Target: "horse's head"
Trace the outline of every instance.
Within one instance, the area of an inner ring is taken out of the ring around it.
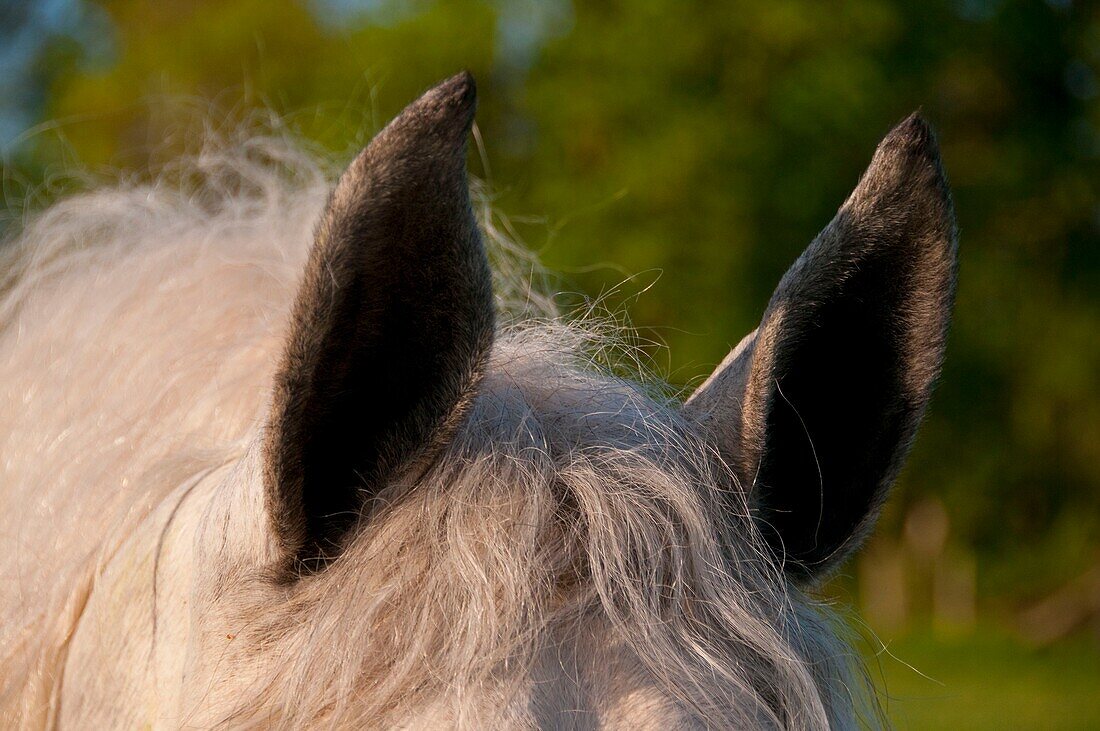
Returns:
[[[473,79],[462,74],[429,91],[380,132],[342,175],[319,222],[275,377],[269,415],[249,454],[213,483],[194,547],[193,590],[179,616],[191,633],[179,662],[189,685],[181,702],[200,722],[445,723],[638,727],[643,721],[800,726],[851,721],[853,677],[844,653],[803,591],[849,555],[868,533],[909,448],[940,368],[954,290],[956,245],[952,207],[932,132],[915,114],[888,134],[850,198],[782,279],[759,324],[684,405],[656,398],[637,385],[583,368],[570,325],[496,327],[490,271],[469,198],[464,156],[476,105]]]

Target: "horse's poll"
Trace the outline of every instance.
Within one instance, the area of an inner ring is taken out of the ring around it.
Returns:
[[[880,723],[873,690],[830,609],[814,601],[811,590],[865,538],[909,449],[940,368],[954,293],[956,238],[952,207],[933,134],[922,118],[910,116],[886,136],[851,196],[781,280],[759,323],[685,404],[594,364],[593,351],[615,340],[604,325],[527,306],[546,301],[508,267],[491,273],[464,166],[476,101],[474,80],[462,73],[425,93],[379,133],[331,187],[324,168],[284,139],[256,138],[206,149],[175,182],[97,190],[61,201],[33,218],[3,257],[0,284],[0,724],[6,728],[275,728],[484,729],[853,728]]]

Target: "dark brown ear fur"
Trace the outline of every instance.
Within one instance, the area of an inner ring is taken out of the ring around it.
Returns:
[[[400,470],[426,454],[460,418],[493,340],[494,316],[489,268],[469,199],[465,162],[466,142],[476,107],[475,84],[469,74],[461,74],[428,91],[378,134],[340,178],[321,220],[293,311],[289,336],[275,382],[272,410],[264,441],[266,496],[274,528],[291,557],[307,567],[334,553],[371,498]]]
[[[745,339],[684,406],[716,443],[751,496],[761,528],[792,575],[804,579],[821,575],[854,549],[869,532],[910,447],[941,366],[955,289],[957,245],[953,209],[934,134],[916,113],[888,133],[850,198],[782,279],[757,330]]]

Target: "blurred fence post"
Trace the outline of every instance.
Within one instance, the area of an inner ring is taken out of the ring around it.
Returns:
[[[909,603],[904,556],[897,545],[885,539],[877,539],[870,544],[860,558],[858,566],[859,593],[862,615],[874,631],[886,634],[896,634],[907,630],[909,615]]]

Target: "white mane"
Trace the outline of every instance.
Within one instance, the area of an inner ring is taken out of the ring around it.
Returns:
[[[606,328],[554,315],[550,301],[530,286],[531,262],[520,258],[486,214],[483,219],[502,304],[517,312],[502,328],[485,382],[468,417],[443,456],[412,486],[396,484],[382,494],[365,529],[323,575],[304,577],[293,592],[231,565],[223,567],[217,590],[235,597],[217,620],[233,642],[206,667],[210,686],[185,690],[180,719],[163,709],[160,723],[185,726],[200,706],[206,723],[297,728],[307,724],[387,728],[445,720],[462,728],[537,727],[565,704],[575,708],[576,728],[670,721],[717,728],[846,728],[880,721],[865,678],[827,611],[789,586],[750,519],[746,496],[683,422],[675,406],[593,366],[592,348],[606,344]],[[95,702],[62,693],[74,633],[109,566],[117,566],[130,540],[184,485],[243,468],[263,418],[287,312],[331,178],[329,168],[279,138],[212,147],[162,179],[76,195],[31,218],[0,259],[0,543],[0,715],[5,725],[52,725],[65,707]],[[156,627],[156,600],[136,594],[114,599],[154,608],[99,638],[104,644],[147,641]],[[208,479],[195,494],[218,500]],[[195,496],[171,504],[205,509]],[[153,641],[147,661],[159,666]]]

